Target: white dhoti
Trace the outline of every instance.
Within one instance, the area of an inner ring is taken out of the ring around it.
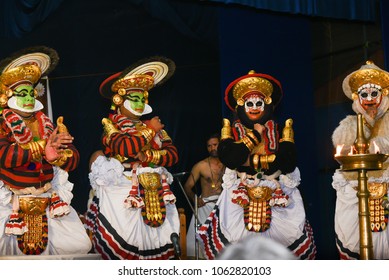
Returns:
[[[333,187],[336,191],[337,197],[336,201],[335,216],[334,218],[335,222],[336,244],[340,254],[340,259],[359,259],[360,255],[359,216],[359,206],[357,194],[358,184],[358,180],[347,180],[341,172],[338,169],[333,176]],[[383,229],[381,225],[381,231],[372,231],[373,253],[374,259],[389,259],[389,229],[386,224]],[[389,171],[385,170],[383,176],[379,178],[369,177],[368,183],[372,182],[389,184]],[[389,211],[382,208],[381,204],[374,206],[374,208],[381,212],[384,219],[388,220],[388,213]],[[389,191],[386,191],[385,197],[389,196]]]
[[[297,187],[300,182],[300,174],[297,167],[294,172],[286,175],[280,175],[279,182],[281,188],[284,194],[289,196],[289,204],[285,207],[271,207],[271,219],[270,226],[266,231],[260,232],[247,230],[244,218],[244,209],[239,205],[232,202],[234,196],[233,191],[237,189],[241,181],[236,172],[227,168],[223,178],[223,190],[215,207],[209,216],[207,220],[201,227],[199,231],[199,236],[203,242],[207,258],[214,259],[223,249],[227,244],[236,242],[249,236],[265,237],[270,238],[287,247],[299,257],[303,259],[311,259],[315,257],[316,251],[310,226],[307,222],[302,198]],[[261,184],[266,185],[270,187],[274,184],[273,180],[262,180]]]
[[[202,199],[206,204],[202,207],[198,208],[197,212],[198,222],[198,226],[204,223],[209,215],[213,209],[220,195],[213,195]],[[190,257],[196,257],[196,239],[195,232],[195,217],[193,214],[188,229],[186,238],[187,256]],[[199,259],[205,259],[204,248],[200,240],[198,243],[199,247],[199,253],[198,255]]]
[[[37,197],[41,198],[45,197],[49,198],[53,192],[56,192],[62,200],[68,204],[70,208],[70,214],[56,218],[50,218],[49,207],[46,207],[47,225],[48,236],[47,239],[47,247],[39,255],[67,255],[86,254],[91,250],[92,244],[90,239],[76,211],[70,205],[73,197],[72,192],[73,184],[68,181],[68,173],[59,168],[54,168],[54,177],[51,183],[53,187],[45,193],[36,196],[26,195],[13,196],[13,193],[4,186],[3,182],[0,183],[0,255],[25,255],[18,246],[17,236],[5,234],[5,227],[13,210],[11,199],[17,199],[27,197]]]
[[[89,203],[87,217],[87,222],[94,235],[93,241],[96,251],[101,254],[104,259],[169,259],[174,258],[174,248],[171,239],[171,234],[175,233],[179,234],[180,224],[178,212],[174,203],[165,202],[166,213],[162,213],[164,217],[163,223],[159,226],[155,227],[148,225],[141,207],[126,208],[124,202],[132,189],[131,172],[125,171],[121,163],[115,159],[109,159],[100,155],[92,165],[89,177],[94,194]],[[148,172],[154,172],[167,175],[167,180],[170,184],[173,179],[171,174],[163,167],[152,168],[148,167],[141,167],[137,169],[137,173]]]

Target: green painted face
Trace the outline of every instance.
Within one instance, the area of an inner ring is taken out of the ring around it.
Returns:
[[[32,86],[26,85],[21,85],[14,90],[14,95],[16,98],[16,105],[22,109],[27,109],[31,110],[34,109],[35,105],[34,89]]]
[[[138,113],[142,114],[144,110],[145,106],[146,99],[145,98],[143,92],[131,92],[125,97],[130,101],[130,105],[131,109]]]

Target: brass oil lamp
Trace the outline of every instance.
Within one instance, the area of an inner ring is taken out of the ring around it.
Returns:
[[[379,170],[383,168],[383,163],[385,162],[389,155],[385,154],[381,154],[378,152],[373,154],[367,153],[369,146],[369,144],[365,137],[363,129],[363,118],[361,114],[357,114],[357,135],[353,146],[356,153],[354,154],[345,155],[335,154],[335,159],[340,165],[340,169],[344,171],[358,171],[358,190],[357,194],[358,198],[359,218],[360,251],[360,259],[365,260],[374,259],[373,252],[373,248],[371,226],[369,210],[369,191],[367,185],[367,170]]]

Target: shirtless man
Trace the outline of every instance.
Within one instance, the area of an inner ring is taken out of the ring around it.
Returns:
[[[188,197],[194,202],[196,197],[196,191],[195,187],[197,182],[200,180],[201,191],[201,195],[197,197],[198,217],[198,224],[202,224],[206,219],[213,208],[222,190],[221,185],[225,167],[220,161],[217,154],[217,150],[220,138],[218,134],[212,134],[207,141],[207,149],[210,156],[198,162],[194,165],[188,178],[184,186],[185,191]],[[195,218],[193,214],[188,230],[187,237],[187,256],[192,257],[196,256],[195,251]],[[199,257],[204,258],[202,250],[199,250]]]

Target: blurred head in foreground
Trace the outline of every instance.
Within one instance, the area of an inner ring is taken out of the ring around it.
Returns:
[[[260,236],[250,236],[246,238],[241,240],[236,243],[228,245],[220,254],[216,259],[221,260],[296,260],[298,259],[290,250],[279,243],[271,239]]]

